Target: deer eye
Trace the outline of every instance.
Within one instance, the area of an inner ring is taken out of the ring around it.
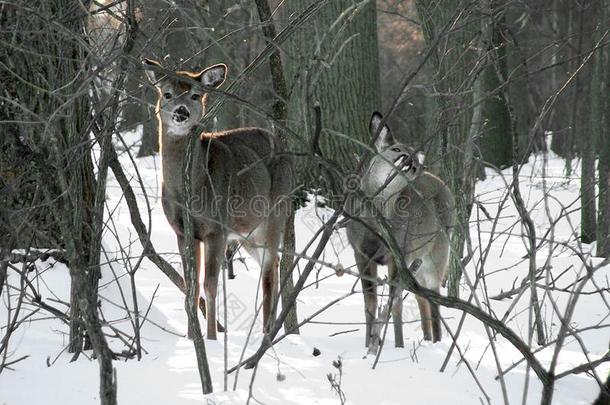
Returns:
[[[170,99],[172,98],[172,94],[169,92],[165,92],[163,95],[164,98],[166,99]]]
[[[396,147],[393,147],[391,150],[394,152],[400,152],[400,148]]]
[[[199,94],[193,94],[191,97],[192,100],[197,100],[201,98],[202,96]]]

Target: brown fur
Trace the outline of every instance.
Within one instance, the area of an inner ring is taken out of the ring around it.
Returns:
[[[284,147],[274,135],[260,128],[241,128],[217,133],[202,133],[192,156],[192,198],[190,215],[196,244],[204,243],[204,291],[206,296],[207,334],[208,339],[216,339],[216,300],[219,268],[225,257],[228,242],[233,239],[239,240],[247,251],[259,262],[262,271],[263,289],[263,320],[266,331],[273,320],[272,308],[277,300],[277,273],[278,251],[286,219],[292,208],[291,195],[292,187],[292,160],[285,155],[276,156],[276,152]],[[189,83],[173,79],[156,80],[154,70],[147,73],[158,90],[157,116],[159,121],[162,164],[162,204],[167,219],[177,233],[179,248],[184,257],[183,219],[185,203],[183,166],[190,130],[204,114],[206,97],[201,90],[191,87]],[[216,87],[225,79],[213,76],[220,70],[227,68],[223,65],[216,65],[197,73],[177,72],[177,74],[196,80],[212,80]],[[267,206],[261,210],[252,201],[262,201]],[[149,61],[147,65],[158,66],[157,62]],[[173,96],[168,99],[164,97],[168,92]]]

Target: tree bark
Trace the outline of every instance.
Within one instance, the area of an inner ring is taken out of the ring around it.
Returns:
[[[512,161],[512,145],[508,107],[500,86],[506,85],[502,81],[502,77],[507,77],[506,46],[505,40],[506,36],[505,0],[482,0],[481,2],[488,17],[482,17],[483,44],[486,53],[487,63],[480,77],[482,90],[485,97],[482,101],[483,133],[480,137],[481,159],[497,167],[502,168],[509,166]]]
[[[590,88],[590,126],[589,139],[584,139],[580,142],[582,155],[581,164],[581,184],[580,188],[581,210],[581,241],[584,243],[592,243],[596,238],[597,225],[596,221],[595,168],[596,153],[599,140],[602,138],[603,108],[602,110],[603,96],[602,64],[603,58],[603,49],[598,49],[592,57],[592,70]],[[595,45],[601,37],[602,33],[603,20],[600,19],[593,38],[592,44]],[[580,138],[585,138],[587,134],[582,134]]]
[[[573,55],[571,41],[573,40],[574,20],[574,15],[573,6],[577,3],[561,0],[554,0],[552,17],[553,29],[553,36],[558,45],[554,48],[553,63],[559,63],[557,69],[552,69],[552,87],[553,91],[560,88],[562,84],[569,75],[571,69],[578,61],[572,62],[568,62]],[[563,97],[557,101],[552,116],[549,120],[550,127],[553,129],[553,136],[551,142],[551,150],[561,156],[567,159],[571,159],[574,155],[570,149],[569,132],[571,124],[571,111],[570,107],[574,97],[575,86],[573,83]]]
[[[604,74],[604,79],[602,85],[601,94],[606,95],[601,99],[606,101],[601,105],[602,111],[601,118],[602,126],[600,134],[600,141],[598,170],[599,180],[599,202],[597,232],[597,256],[610,257],[610,97],[606,96],[610,93],[610,55],[606,48],[605,61],[601,62],[601,67],[606,67]],[[610,27],[610,5],[608,1],[604,1],[601,5],[600,15],[600,21],[604,22],[601,26]],[[604,54],[601,52],[597,55],[602,59]],[[591,91],[596,91],[593,87]],[[600,116],[596,118],[600,121]]]
[[[364,152],[358,142],[368,144],[370,138],[368,124],[371,113],[380,108],[377,28],[375,2],[355,3],[351,0],[333,0],[324,5],[318,13],[294,33],[286,48],[286,63],[288,86],[292,91],[289,109],[289,125],[301,138],[303,143],[290,138],[290,149],[299,152],[307,152],[313,135],[312,126],[312,109],[315,101],[320,104],[322,111],[322,134],[319,142],[323,155],[336,163],[340,170],[346,173],[355,170],[358,156]],[[326,182],[319,173],[305,173],[306,162],[298,162],[298,182],[329,195],[342,192],[331,188],[333,182]],[[312,4],[313,0],[287,0],[284,10],[286,16],[297,13]]]

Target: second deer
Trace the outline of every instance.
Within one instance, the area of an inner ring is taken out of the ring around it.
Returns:
[[[370,122],[370,131],[375,140],[376,153],[363,174],[360,184],[360,193],[373,205],[368,205],[358,198],[348,211],[353,218],[347,224],[347,236],[355,251],[356,264],[360,272],[365,304],[366,328],[366,346],[370,347],[377,309],[377,265],[387,265],[392,283],[390,293],[393,299],[392,314],[394,325],[396,347],[403,347],[402,320],[402,289],[397,286],[397,265],[395,259],[378,233],[379,229],[373,210],[384,217],[408,267],[417,260],[421,260],[421,265],[414,276],[420,285],[438,292],[448,267],[450,250],[450,237],[455,219],[455,205],[453,196],[443,181],[425,170],[413,149],[401,143],[395,142],[387,125],[381,126],[382,116],[374,112]],[[416,297],[419,307],[424,338],[435,342],[441,339],[441,323],[438,305],[431,303],[423,297]]]
[[[292,208],[291,191],[294,183],[291,158],[282,153],[283,146],[273,134],[261,128],[240,128],[221,132],[194,134],[200,138],[192,154],[192,195],[190,216],[193,227],[195,260],[197,271],[197,301],[199,296],[199,271],[201,250],[200,243],[204,245],[204,285],[207,319],[207,339],[217,339],[216,303],[219,269],[223,261],[228,241],[239,240],[250,255],[259,262],[262,272],[264,329],[268,329],[274,317],[272,311],[278,295],[278,250],[282,240],[285,221]],[[163,70],[157,61],[144,60],[147,75],[158,91],[157,113],[162,164],[162,203],[165,214],[177,237],[179,249],[184,261],[185,245],[183,218],[186,202],[183,167],[189,136],[205,113],[207,95],[202,89],[219,87],[225,80],[227,68],[224,64],[214,65],[198,72],[179,71],[167,76],[160,74]]]

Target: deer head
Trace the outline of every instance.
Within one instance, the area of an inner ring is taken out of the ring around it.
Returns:
[[[227,66],[223,64],[212,65],[198,72],[178,71],[172,76],[162,75],[162,68],[159,62],[145,58],[144,63],[148,79],[156,88],[158,92],[157,112],[163,126],[163,132],[170,136],[186,136],[192,127],[196,125],[204,114],[207,97],[204,87],[217,88],[226,80]],[[193,86],[193,81],[199,82],[205,87]]]
[[[371,117],[369,128],[375,144],[376,154],[372,159],[362,181],[362,190],[369,196],[377,195],[382,198],[391,196],[396,197],[401,190],[418,177],[424,169],[415,150],[404,144],[395,141],[388,126],[382,124],[382,116],[376,112]]]
[[[377,153],[372,162],[381,166],[386,178],[393,174],[398,170],[403,174],[402,178],[412,181],[416,178],[422,168],[418,155],[414,149],[401,143],[395,141],[389,128],[386,123],[381,128],[381,124],[383,117],[379,112],[374,112],[370,120],[369,129],[372,137],[378,136],[375,140],[375,146]]]

